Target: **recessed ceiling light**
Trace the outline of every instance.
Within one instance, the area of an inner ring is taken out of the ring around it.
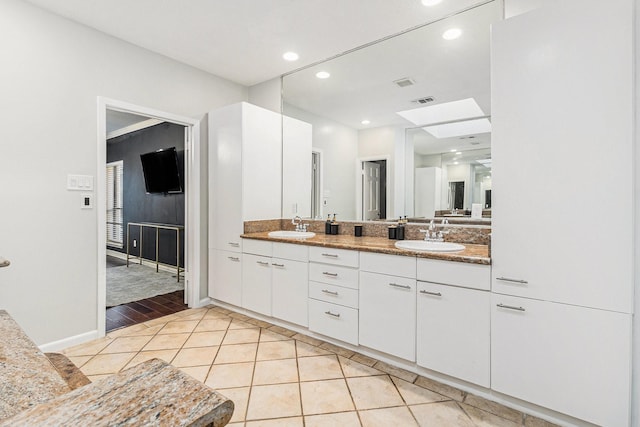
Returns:
[[[422,0],[422,4],[426,6],[434,6],[440,3],[441,3],[442,0]]]
[[[454,165],[458,165],[460,163],[456,161],[455,163],[454,161]]]
[[[456,151],[456,155],[461,155],[462,153],[458,151],[457,153]]]
[[[451,149],[450,152],[455,152],[458,150],[454,149]]]
[[[451,28],[444,32],[442,36],[445,40],[453,40],[459,38],[462,34],[462,30],[458,28]]]
[[[330,77],[330,73],[325,71],[321,71],[317,73],[316,72],[316,77],[320,79],[326,79]]]
[[[361,124],[366,125],[370,124],[370,121],[368,120],[362,120]]]
[[[287,60],[288,61],[295,61],[299,59],[299,55],[297,53],[289,51],[283,54],[283,59]]]

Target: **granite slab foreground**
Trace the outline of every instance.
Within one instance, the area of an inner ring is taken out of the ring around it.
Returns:
[[[46,402],[38,405],[0,422],[0,426],[30,426],[39,425],[76,426],[223,426],[227,424],[233,414],[234,406],[233,402],[160,359],[152,359],[94,383],[84,386]]]

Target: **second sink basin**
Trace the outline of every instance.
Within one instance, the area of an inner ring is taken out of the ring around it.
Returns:
[[[281,230],[277,231],[273,231],[268,233],[268,237],[279,238],[285,238],[298,239],[311,238],[317,235],[313,232],[306,232],[286,230]]]
[[[465,246],[460,244],[448,242],[436,242],[420,240],[403,240],[395,243],[396,248],[414,251],[433,252],[456,252],[464,250]]]

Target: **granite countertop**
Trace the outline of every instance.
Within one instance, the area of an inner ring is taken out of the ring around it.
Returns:
[[[33,406],[69,392],[70,388],[49,360],[38,348],[5,310],[0,310],[0,335],[2,339],[0,346],[0,420],[11,416]]]
[[[22,426],[45,425],[68,426],[110,426],[117,425],[140,426],[222,426],[227,424],[233,413],[234,406],[233,402],[174,367],[158,359],[151,359],[119,373],[82,387],[44,403],[38,405],[0,422],[0,426]]]
[[[372,237],[366,236],[360,237],[356,237],[352,235],[329,235],[318,233],[313,238],[301,239],[275,238],[269,237],[267,232],[257,232],[240,235],[243,238],[297,244],[363,251],[390,254],[404,256],[413,256],[432,259],[489,265],[491,261],[489,257],[488,246],[476,244],[464,244],[465,250],[453,253],[435,252],[421,252],[398,249],[394,246],[396,241],[381,237]]]

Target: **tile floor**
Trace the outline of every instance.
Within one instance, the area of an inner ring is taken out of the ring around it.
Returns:
[[[508,427],[516,426],[551,427],[550,423],[381,362],[371,358],[295,332],[216,307],[191,309],[111,332],[104,338],[67,349],[63,351],[91,380],[95,381],[151,358],[163,359],[233,400],[235,404],[235,411],[229,426],[241,427],[276,426],[290,427],[351,426],[417,426]]]

